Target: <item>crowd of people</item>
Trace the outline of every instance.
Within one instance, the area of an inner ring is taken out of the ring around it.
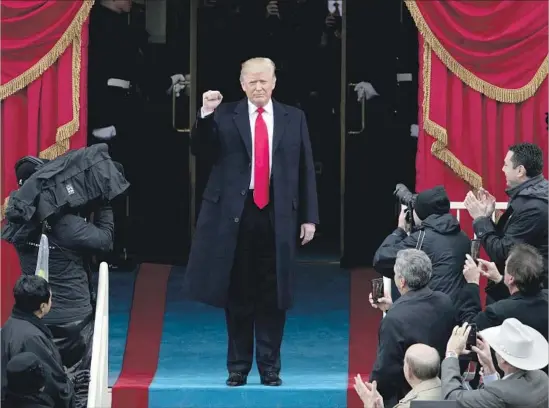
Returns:
[[[367,408],[394,407],[409,407],[412,400],[455,400],[458,407],[520,407],[540,408],[548,405],[548,315],[547,264],[548,228],[547,221],[549,184],[543,176],[543,153],[539,147],[529,142],[510,146],[502,170],[507,181],[509,201],[505,212],[496,218],[494,213],[496,200],[488,191],[468,192],[463,204],[472,218],[476,238],[472,242],[461,229],[459,221],[450,212],[450,202],[444,188],[440,186],[418,193],[412,207],[413,223],[406,216],[406,209],[400,214],[397,228],[379,247],[374,260],[374,268],[384,276],[392,279],[394,286],[380,297],[370,295],[371,306],[386,313],[379,328],[379,341],[376,361],[368,382],[357,376],[354,386]],[[481,275],[488,279],[486,308],[482,307],[479,287]],[[471,252],[477,242],[484,250],[488,259],[483,259]]]
[[[383,276],[392,279],[392,288],[380,296],[370,296],[371,306],[385,313],[380,325],[377,357],[369,380],[356,376],[354,385],[366,408],[407,407],[414,400],[455,400],[460,407],[488,408],[513,406],[539,408],[547,406],[548,383],[547,378],[548,351],[547,334],[548,181],[543,176],[543,155],[540,148],[525,142],[510,147],[502,169],[507,181],[509,200],[506,211],[496,218],[494,196],[485,190],[468,193],[463,202],[473,221],[476,242],[485,250],[487,260],[471,252],[472,242],[450,210],[450,200],[442,185],[419,193],[399,216],[397,228],[384,240],[374,256],[374,268]],[[314,240],[319,217],[315,166],[306,115],[299,107],[319,97],[317,91],[297,96],[286,78],[303,72],[292,67],[296,59],[281,57],[280,71],[269,58],[252,58],[241,64],[240,85],[247,97],[238,102],[222,103],[224,96],[234,100],[235,89],[206,91],[191,137],[191,149],[196,158],[213,163],[204,194],[183,286],[186,297],[225,309],[229,342],[226,385],[233,387],[246,385],[255,353],[263,386],[282,386],[280,351],[287,311],[293,304],[292,282],[297,238],[302,246]],[[23,273],[13,288],[15,307],[1,331],[2,403],[11,408],[79,408],[87,405],[94,317],[94,290],[91,282],[92,258],[112,251],[117,221],[113,202],[101,200],[88,213],[66,212],[52,216],[34,228],[8,220],[1,236],[17,249]],[[127,102],[131,81],[139,82],[142,72],[134,72],[130,82],[122,77],[132,70],[125,43],[116,41],[131,35],[122,24],[129,0],[102,0],[94,10],[91,24],[90,65],[97,64],[91,80],[98,80],[89,97],[97,107],[108,98],[120,105],[90,111],[90,144],[108,143],[113,154],[123,161],[127,159],[120,143],[128,134],[124,115],[115,117],[111,114]],[[293,19],[300,13],[324,13],[310,2],[299,0],[290,8],[271,0],[258,13],[267,20],[260,45],[276,54],[276,48],[268,41],[274,31],[285,31],[295,52],[311,48],[321,53],[338,52],[341,35],[340,2],[330,2],[334,10],[311,30],[318,47],[309,47],[291,40],[301,28]],[[16,177],[21,188],[46,163],[37,158],[24,158],[16,164]],[[41,235],[49,237],[49,279],[35,275]],[[155,88],[163,93],[180,93],[188,79],[183,73],[165,77]],[[270,98],[280,75],[282,95],[296,106],[281,103]],[[235,2],[224,2],[232,10],[234,22],[245,12],[258,12],[253,7],[239,8]],[[486,308],[482,307],[479,290],[480,276],[488,278]],[[115,37],[95,28],[94,21],[109,21]],[[364,87],[363,98],[369,99],[379,96],[373,86]],[[214,14],[217,1],[207,0],[203,7]],[[94,45],[100,44],[99,50],[109,56],[93,56]],[[125,249],[122,241],[114,251]],[[236,57],[229,53],[226,62]]]

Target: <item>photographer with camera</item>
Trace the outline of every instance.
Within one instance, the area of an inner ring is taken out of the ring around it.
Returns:
[[[470,251],[471,242],[467,235],[461,230],[459,222],[456,217],[450,214],[450,201],[443,186],[438,186],[415,195],[410,192],[404,185],[398,184],[395,193],[401,204],[407,207],[402,209],[399,216],[397,229],[385,239],[376,252],[373,263],[375,270],[384,276],[393,279],[395,274],[393,270],[397,255],[400,250],[413,248],[421,250],[428,255],[432,263],[433,270],[429,285],[432,290],[446,293],[455,301],[465,283],[462,273],[462,269],[467,255]],[[392,294],[394,302],[399,296],[393,282]]]
[[[91,358],[94,318],[92,288],[90,284],[91,272],[89,262],[92,256],[112,249],[114,224],[111,206],[103,200],[95,200],[87,203],[86,207],[92,208],[94,215],[93,224],[80,215],[78,209],[65,208],[60,212],[47,217],[44,222],[16,222],[8,216],[8,221],[2,233],[2,238],[14,245],[18,254],[23,275],[35,275],[37,264],[41,234],[47,235],[49,241],[48,280],[52,290],[52,309],[43,320],[53,336],[54,343],[59,349],[62,361],[70,376],[80,380],[82,387],[77,387],[77,407],[85,405],[87,398],[87,387]],[[47,163],[36,157],[27,156],[17,162],[15,168],[20,192],[31,176]],[[65,187],[73,195],[77,194],[76,185],[66,182]]]

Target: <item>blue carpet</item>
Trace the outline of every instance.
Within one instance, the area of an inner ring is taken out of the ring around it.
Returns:
[[[225,385],[226,373],[226,338],[224,314],[221,310],[183,300],[180,291],[183,268],[174,268],[170,277],[164,326],[158,369],[149,391],[149,408],[169,408],[182,407],[189,408],[304,407],[330,408],[347,407],[349,320],[349,275],[337,265],[299,265],[297,272],[296,304],[288,317],[282,349],[282,377],[285,384],[281,387],[267,387],[259,385],[259,377],[254,366],[246,387],[230,388]]]
[[[126,343],[130,312],[133,294],[136,272],[123,272],[113,271],[109,273],[110,277],[109,282],[109,344],[109,386],[112,387],[120,375]]]

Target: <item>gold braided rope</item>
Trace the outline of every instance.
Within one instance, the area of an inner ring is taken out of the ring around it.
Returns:
[[[519,103],[533,96],[539,88],[549,73],[549,67],[546,57],[537,72],[528,84],[518,89],[506,89],[498,87],[481,79],[465,68],[451,56],[434,35],[424,19],[415,0],[404,0],[407,6],[418,30],[424,38],[423,61],[423,68],[422,72],[423,80],[423,129],[435,139],[431,147],[431,153],[437,158],[443,162],[456,174],[474,189],[482,187],[483,181],[480,175],[462,163],[448,148],[448,130],[430,119],[430,97],[432,52],[434,52],[447,68],[462,81],[471,88],[484,95],[499,102],[508,103]]]
[[[433,33],[426,22],[415,0],[405,0],[406,5],[415,23],[418,30],[430,47],[449,70],[467,85],[476,91],[490,98],[503,103],[520,103],[533,96],[539,88],[549,73],[548,57],[545,57],[536,73],[533,77],[527,84],[520,88],[514,89],[505,89],[492,84],[480,78],[464,67],[456,60],[449,53],[439,41]]]
[[[95,0],[88,1],[84,0],[80,8],[67,29],[50,51],[45,54],[37,63],[17,77],[4,84],[0,85],[0,100],[3,100],[9,96],[23,89],[42,75],[47,69],[53,65],[69,46],[74,42],[76,38],[81,36],[81,31],[84,23],[88,17]]]
[[[423,108],[423,126],[425,131],[435,139],[431,147],[431,153],[437,158],[443,162],[455,173],[475,190],[479,189],[482,185],[482,177],[477,173],[463,164],[448,148],[448,134],[446,129],[433,121],[429,118],[430,96],[431,72],[432,49],[428,43],[424,40],[423,57]]]
[[[70,38],[72,43],[72,68],[71,72],[72,80],[72,119],[58,128],[56,134],[56,142],[39,153],[39,157],[51,160],[68,151],[70,147],[70,139],[79,129],[80,123],[79,119],[80,113],[80,90],[81,68],[82,38],[81,33],[83,25],[89,15],[94,0],[89,1],[83,1],[83,4],[67,30],[51,51],[46,55],[36,64],[18,77],[4,85],[1,86],[0,95],[4,98],[26,87],[33,81],[40,77],[48,68],[52,66],[68,47],[64,42],[64,38]],[[6,196],[0,210],[0,221],[4,219],[9,197],[10,196]],[[3,93],[5,88],[6,96]]]

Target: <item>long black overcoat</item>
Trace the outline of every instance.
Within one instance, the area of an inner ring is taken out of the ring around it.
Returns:
[[[190,299],[218,307],[226,307],[230,277],[234,259],[241,217],[251,177],[252,142],[247,99],[237,102],[221,104],[212,115],[197,119],[191,135],[191,151],[196,156],[214,163],[205,190],[183,284],[184,294]],[[271,179],[273,195],[278,295],[278,307],[285,310],[292,306],[293,268],[295,251],[298,243],[299,225],[303,223],[319,223],[318,206],[314,164],[305,114],[299,109],[273,101],[274,128]]]

